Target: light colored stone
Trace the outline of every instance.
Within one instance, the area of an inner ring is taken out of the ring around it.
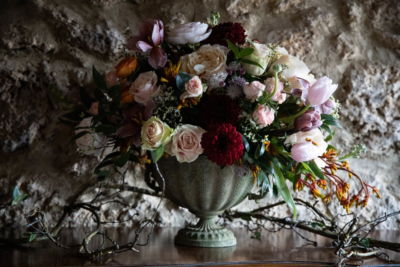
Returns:
[[[21,190],[31,196],[20,205],[0,211],[0,226],[25,225],[24,215],[36,207],[46,212],[46,219],[51,223],[55,222],[67,201],[90,181],[90,173],[98,161],[98,156],[85,156],[77,153],[71,138],[74,130],[58,123],[58,117],[71,102],[76,102],[78,98],[78,87],[87,85],[91,78],[91,68],[94,64],[101,72],[109,69],[125,52],[124,43],[129,36],[137,32],[137,27],[142,20],[148,18],[160,18],[173,24],[191,21],[205,21],[210,12],[217,10],[221,12],[222,21],[239,21],[247,28],[249,37],[279,44],[306,62],[316,76],[328,75],[339,85],[336,95],[342,102],[342,119],[343,129],[338,129],[335,143],[339,149],[349,148],[356,143],[365,143],[368,149],[363,159],[358,159],[351,162],[355,170],[370,183],[381,189],[382,200],[372,199],[366,209],[359,209],[357,213],[363,221],[399,209],[400,139],[400,78],[399,5],[397,0],[354,0],[344,1],[312,0],[308,1],[292,0],[277,1],[243,0],[215,1],[175,0],[136,1],[106,0],[75,1],[67,0],[34,0],[21,2],[7,1],[0,9],[0,54],[2,61],[0,69],[0,197],[2,202],[8,200],[15,185],[21,185]],[[131,193],[123,193],[121,200],[131,204],[131,208],[122,208],[114,202],[104,206],[104,221],[126,221],[125,225],[132,226],[140,219],[154,215],[159,199],[149,196],[144,197]],[[193,222],[196,217],[166,200],[161,202],[156,218],[161,226],[181,226],[188,222]],[[87,212],[74,213],[67,223],[70,227],[90,222]],[[129,172],[126,178],[127,184],[143,186],[142,173],[137,169]],[[245,210],[263,204],[277,201],[276,197],[270,195],[260,203],[252,201],[242,203],[237,209]],[[393,229],[398,228],[399,219],[394,218],[379,227]],[[90,201],[99,189],[91,188],[79,201]],[[334,213],[343,213],[343,209],[335,202],[324,208]],[[286,206],[271,211],[270,215],[281,216],[289,215]],[[299,206],[300,218],[306,218],[312,215]],[[295,194],[305,199],[311,199],[307,191]],[[243,222],[237,221],[233,226],[243,226]]]

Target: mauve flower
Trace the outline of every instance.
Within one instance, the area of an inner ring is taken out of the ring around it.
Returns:
[[[127,46],[129,49],[149,54],[148,62],[152,67],[156,69],[161,68],[165,66],[167,61],[167,55],[163,49],[160,46],[164,39],[164,26],[162,20],[149,20],[140,26],[139,31],[139,35],[135,36],[128,40]]]
[[[250,83],[245,85],[243,89],[243,91],[247,99],[248,99],[252,102],[256,101],[263,93],[266,87],[265,85],[258,81],[253,81]]]
[[[123,138],[129,138],[132,140],[132,144],[137,145],[135,146],[140,146],[140,138],[141,124],[141,120],[146,120],[150,118],[154,108],[154,102],[146,106],[136,103],[132,103],[127,109],[123,110],[123,123],[121,127],[116,131],[116,136]]]
[[[296,119],[294,125],[297,130],[304,131],[308,131],[312,129],[320,127],[322,124],[321,117],[319,112],[315,110],[309,110],[303,114]]]
[[[208,38],[211,33],[211,30],[207,24],[199,22],[193,22],[189,23],[177,25],[167,33],[167,39],[170,43],[177,44],[189,44],[198,43]]]
[[[149,72],[140,73],[139,75],[129,88],[129,92],[134,96],[134,100],[139,103],[145,105],[151,100],[153,96],[157,94],[159,88],[157,84],[158,77],[154,71],[147,71]]]
[[[326,150],[328,145],[325,141],[322,132],[318,129],[314,129],[309,131],[301,131],[297,133],[291,135],[286,138],[285,144],[292,145],[291,152],[291,156],[295,161],[299,162],[308,161],[317,158],[323,154]]]
[[[274,94],[272,97],[272,100],[277,102],[280,104],[281,104],[286,100],[287,96],[287,94],[282,92],[284,87],[282,82],[278,81],[278,85]],[[275,78],[268,78],[265,82],[266,87],[266,91],[267,91],[270,93],[272,93],[275,88]]]
[[[258,105],[256,109],[253,113],[252,116],[253,118],[259,126],[264,127],[271,125],[275,118],[274,110],[269,108],[268,106],[260,105]]]
[[[308,90],[307,99],[309,103],[310,104],[314,106],[318,106],[326,102],[331,96],[337,88],[338,86],[337,84],[333,84],[331,79],[327,78],[329,77],[324,76],[316,81],[316,82],[312,84]]]
[[[336,107],[336,103],[333,100],[329,99],[328,100],[319,106],[315,107],[315,110],[319,111],[322,114],[330,114],[334,111]]]

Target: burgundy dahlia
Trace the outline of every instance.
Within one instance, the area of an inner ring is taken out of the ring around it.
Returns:
[[[244,44],[246,36],[245,31],[245,30],[240,23],[237,23],[228,22],[220,24],[219,24],[212,28],[212,30],[211,34],[208,39],[204,41],[205,43],[216,44],[227,46],[227,44],[226,40],[228,40],[235,44]]]
[[[199,105],[200,117],[200,124],[203,128],[207,129],[211,127],[216,124],[229,123],[233,125],[237,124],[241,110],[238,104],[232,99],[226,95],[208,95],[203,98]]]
[[[207,132],[203,134],[201,144],[204,150],[204,153],[208,158],[210,160],[221,166],[225,166],[234,164],[238,160],[243,156],[244,150],[243,140],[241,135],[234,126],[228,123],[216,125],[216,127]]]

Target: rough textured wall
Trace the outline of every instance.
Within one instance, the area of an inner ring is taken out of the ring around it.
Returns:
[[[368,149],[365,158],[352,161],[353,166],[366,180],[380,188],[383,199],[372,201],[367,208],[360,211],[362,218],[369,218],[400,208],[400,70],[400,2],[396,0],[234,0],[161,0],[157,1],[99,0],[1,0],[0,8],[0,204],[8,199],[14,186],[18,184],[30,197],[20,205],[0,211],[0,226],[25,224],[24,213],[38,207],[48,213],[48,220],[53,222],[65,203],[90,182],[90,169],[96,164],[97,158],[79,154],[70,139],[72,135],[71,129],[59,123],[57,117],[72,102],[78,99],[78,87],[87,85],[90,81],[91,66],[95,65],[101,70],[106,70],[124,54],[124,43],[142,20],[148,18],[160,18],[167,22],[179,22],[205,20],[211,11],[216,10],[222,14],[222,21],[236,20],[243,23],[250,36],[265,42],[279,43],[291,53],[303,59],[317,76],[325,74],[334,79],[340,86],[336,94],[342,103],[342,128],[337,130],[337,143],[339,147],[349,147],[356,143],[364,143]],[[136,200],[132,194],[124,194],[125,200],[132,202],[131,209],[110,205],[104,216],[110,219],[137,219],[136,211],[148,213],[155,208],[156,200],[151,197]],[[194,217],[165,200],[158,219],[164,225],[180,225]],[[86,215],[80,212],[69,224],[74,225],[83,221]],[[396,228],[400,220],[393,219],[381,227]],[[139,175],[129,174],[126,180],[132,184]],[[274,210],[274,214],[286,214],[286,208]],[[343,213],[341,209],[328,205],[328,210]],[[241,209],[257,204],[243,203]],[[87,194],[81,201],[90,199],[91,194]],[[266,202],[274,202],[273,197]]]

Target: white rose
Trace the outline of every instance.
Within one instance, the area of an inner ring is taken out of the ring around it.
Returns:
[[[310,70],[304,62],[298,58],[294,56],[288,55],[282,55],[282,56],[278,58],[278,60],[274,62],[273,66],[277,64],[282,64],[288,66],[282,72],[282,76],[287,79],[291,78],[292,77],[296,77],[304,79],[308,81],[313,80],[314,78],[312,74],[310,74]]]
[[[146,150],[154,150],[161,145],[164,145],[169,142],[172,133],[172,129],[166,124],[156,117],[152,117],[142,125],[141,132],[141,136],[142,148]]]
[[[205,89],[200,78],[197,76],[193,76],[190,80],[185,83],[185,92],[180,96],[181,100],[182,100],[186,98],[191,98],[201,96]]]
[[[203,148],[201,146],[201,141],[202,135],[207,131],[197,126],[191,125],[183,125],[177,128],[174,133],[172,137],[171,142],[167,145],[166,149],[168,153],[176,157],[179,162],[192,162],[196,160],[203,152]]]
[[[158,79],[156,73],[153,71],[149,71],[147,72],[141,73],[132,84],[129,89],[129,92],[134,96],[134,100],[139,103],[142,104],[146,105],[158,91],[157,81]]]
[[[211,28],[210,30],[208,24],[197,22],[190,22],[192,23],[181,24],[176,26],[168,32],[167,36],[167,40],[171,43],[176,44],[188,44],[198,43],[208,38],[211,33]]]
[[[196,75],[207,80],[213,75],[221,72],[225,72],[226,68],[227,53],[228,51],[226,47],[218,45],[211,45],[207,44],[202,46],[197,50],[190,54],[185,55],[181,57],[182,66],[181,70],[190,74]]]
[[[255,43],[252,43],[252,48],[254,49],[253,53],[248,56],[244,57],[246,59],[254,62],[259,64],[260,66],[257,65],[244,63],[242,64],[247,73],[252,74],[250,75],[258,76],[262,75],[265,71],[267,67],[272,50],[266,45],[265,44],[257,43],[253,42]]]

